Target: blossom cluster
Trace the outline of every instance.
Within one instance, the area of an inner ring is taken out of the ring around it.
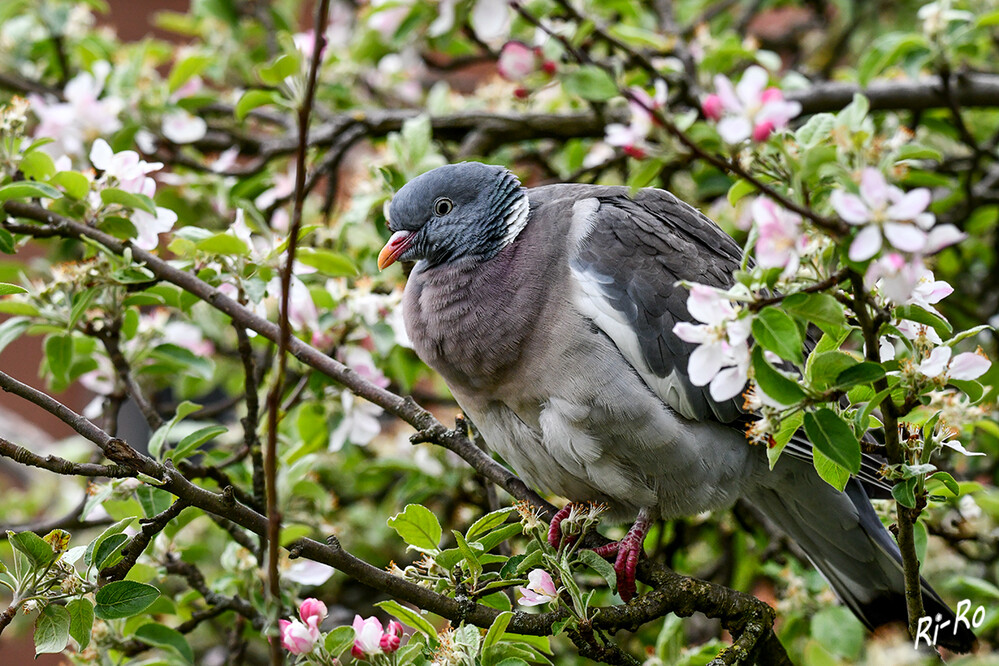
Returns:
[[[754,65],[747,69],[738,84],[734,85],[728,77],[718,73],[714,79],[716,92],[705,97],[702,103],[702,111],[707,118],[718,123],[717,128],[720,135],[728,144],[737,145],[750,138],[756,142],[763,142],[775,131],[787,127],[788,123],[802,111],[800,103],[786,100],[781,90],[776,87],[768,86],[769,75],[764,68]]]

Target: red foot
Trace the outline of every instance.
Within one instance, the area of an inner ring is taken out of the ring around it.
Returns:
[[[564,536],[561,529],[561,522],[568,517],[571,511],[573,504],[569,503],[559,510],[551,520],[548,536],[548,542],[554,548],[558,549]],[[567,543],[572,543],[576,537],[575,535],[565,535],[568,540]]]
[[[593,550],[599,555],[606,558],[616,556],[614,567],[617,577],[618,592],[624,602],[630,601],[637,593],[636,576],[637,563],[643,554],[643,543],[651,523],[648,513],[643,509],[639,514],[634,524],[624,538],[617,542],[610,543]]]

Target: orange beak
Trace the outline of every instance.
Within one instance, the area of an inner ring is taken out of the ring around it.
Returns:
[[[386,245],[381,250],[378,257],[378,266],[379,270],[383,270],[397,261],[397,259],[410,247],[415,232],[402,230],[393,233]]]

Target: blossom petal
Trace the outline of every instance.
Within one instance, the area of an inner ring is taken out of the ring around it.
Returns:
[[[881,230],[876,226],[872,225],[864,228],[857,234],[850,246],[848,255],[851,260],[857,262],[866,261],[878,253],[881,249],[882,243]]]
[[[912,224],[895,222],[886,222],[884,225],[884,234],[890,244],[897,249],[906,252],[914,253],[922,251],[927,242],[927,234],[921,229]]]
[[[745,385],[748,378],[746,369],[738,366],[733,366],[724,369],[717,373],[711,382],[709,391],[711,396],[715,401],[720,402],[733,398],[741,393]]]
[[[738,144],[750,137],[753,129],[751,122],[746,118],[742,116],[730,116],[722,119],[717,125],[717,129],[723,140],[730,144]]]
[[[102,171],[107,171],[111,165],[112,160],[114,153],[109,144],[102,138],[97,138],[94,142],[89,155],[90,160],[94,167]]]
[[[871,220],[870,208],[856,195],[840,190],[835,190],[830,197],[830,202],[833,208],[840,217],[849,224],[855,225],[866,224]]]
[[[941,346],[936,348],[931,352],[929,357],[922,361],[917,368],[920,373],[930,378],[936,378],[942,376],[946,369],[951,357],[952,351],[950,347],[946,346]]]
[[[889,197],[889,189],[883,174],[878,170],[872,167],[868,167],[863,170],[861,177],[860,189],[861,195],[870,208],[874,210],[882,210],[886,207]]]
[[[967,238],[967,234],[961,231],[955,226],[951,224],[945,224],[934,227],[929,233],[924,251],[927,254],[932,254],[946,247],[962,241]]]
[[[991,364],[990,360],[978,354],[971,352],[964,352],[954,357],[950,363],[948,375],[950,379],[963,380],[971,380],[976,379],[984,374],[990,368]]]
[[[719,344],[703,344],[696,348],[689,358],[688,365],[688,374],[691,382],[696,386],[705,386],[718,374],[722,366],[723,354]]]
[[[762,94],[768,83],[769,79],[769,74],[763,67],[756,65],[750,67],[746,70],[736,88],[736,94],[744,106],[756,106],[760,104]]]
[[[917,188],[903,195],[901,199],[889,207],[886,212],[886,216],[890,219],[897,220],[912,220],[925,211],[931,200],[931,195],[929,189],[925,188]]]
[[[707,333],[708,327],[704,325],[696,325],[689,322],[677,322],[674,326],[673,333],[682,340],[686,342],[701,344],[707,340]]]

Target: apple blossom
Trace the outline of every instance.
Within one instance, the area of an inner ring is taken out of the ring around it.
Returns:
[[[361,615],[355,615],[352,626],[355,632],[355,636],[351,652],[352,656],[358,659],[364,659],[369,656],[377,655],[382,653],[381,644],[383,633],[383,628],[379,619],[373,616],[362,620]]]
[[[927,378],[945,380],[949,379],[960,380],[971,380],[976,379],[986,372],[991,365],[991,361],[982,355],[972,352],[965,352],[952,357],[953,350],[948,346],[940,346],[933,349],[928,357],[917,366],[917,370]]]
[[[503,47],[498,58],[497,67],[499,74],[504,78],[510,81],[519,81],[525,78],[537,69],[537,56],[534,49],[519,41],[509,41]]]
[[[203,138],[207,132],[207,125],[204,119],[193,115],[182,109],[179,109],[163,115],[161,129],[163,134],[167,139],[176,144],[183,144],[192,143]]]
[[[765,141],[775,130],[782,129],[802,111],[799,103],[786,101],[780,89],[775,87],[767,87],[769,76],[766,70],[755,65],[748,68],[738,84],[734,86],[726,76],[720,74],[715,77],[716,93],[706,97],[702,103],[702,109],[706,117],[718,122],[718,132],[728,144],[738,144],[750,138],[757,142]]]
[[[690,355],[687,369],[690,380],[696,386],[710,385],[710,395],[717,401],[728,400],[741,392],[748,378],[749,356],[747,341],[750,333],[751,318],[740,316],[742,311],[720,292],[704,285],[694,284],[687,301],[688,310],[693,318],[704,323],[697,325],[687,322],[678,322],[673,328],[673,333],[686,342],[699,344]]]
[[[907,304],[914,296],[914,292],[926,267],[918,255],[909,260],[899,253],[894,252],[884,255],[871,263],[865,276],[865,283],[870,287],[876,284],[883,295],[896,304]]]
[[[33,134],[37,138],[47,137],[55,140],[42,148],[54,158],[62,155],[81,156],[85,153],[84,144],[101,136],[109,136],[120,129],[122,125],[118,117],[125,105],[123,100],[115,97],[100,98],[112,66],[105,61],[100,61],[93,64],[93,73],[81,72],[67,83],[63,92],[64,102],[50,102],[40,95],[29,95],[32,110],[40,120]]]
[[[506,40],[510,33],[512,18],[512,10],[507,0],[476,0],[470,16],[469,21],[476,36],[481,41],[495,45]]]
[[[642,146],[653,126],[653,111],[664,108],[667,101],[668,90],[665,81],[661,79],[657,79],[654,84],[654,95],[649,95],[642,87],[629,89],[633,97],[629,100],[630,118],[630,123],[626,125],[619,123],[607,124],[605,140],[608,145],[620,147],[631,156],[641,160],[645,155],[645,151]]]
[[[557,598],[558,593],[550,574],[542,569],[533,569],[528,576],[529,584],[525,587],[517,587],[522,596],[519,603],[525,606],[534,606],[549,603]]]
[[[381,425],[379,419],[384,410],[377,405],[356,396],[348,390],[342,390],[341,395],[341,403],[343,411],[342,419],[336,428],[331,432],[328,447],[329,451],[339,451],[347,441],[360,446],[368,444],[381,432]]]
[[[861,173],[860,196],[837,189],[831,194],[830,203],[838,215],[850,225],[865,225],[855,237],[848,251],[849,258],[854,261],[865,261],[880,253],[883,243],[882,236],[894,249],[909,253],[931,253],[963,239],[965,235],[952,225],[943,225],[934,229],[935,217],[926,210],[932,200],[928,188],[919,188],[906,192],[895,186],[888,185],[883,174],[875,168],[867,167]]]
[[[753,220],[757,226],[758,236],[755,247],[755,253],[758,264],[765,268],[786,268],[786,273],[791,274],[798,269],[800,252],[804,250],[808,240],[801,232],[801,220],[800,216],[779,206],[768,197],[758,197],[753,202],[751,208]]]

